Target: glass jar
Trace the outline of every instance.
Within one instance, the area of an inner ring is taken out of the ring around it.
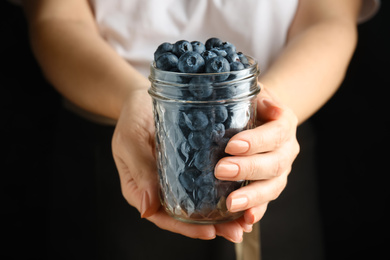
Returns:
[[[227,210],[226,199],[231,192],[247,184],[247,181],[222,181],[215,178],[213,170],[220,159],[229,155],[224,152],[225,148],[231,137],[241,131],[255,127],[256,113],[256,95],[261,91],[257,79],[259,74],[258,63],[252,58],[247,56],[250,65],[244,70],[220,73],[203,73],[193,74],[163,71],[156,68],[154,63],[151,64],[151,73],[149,78],[152,83],[148,93],[152,96],[156,131],[156,155],[160,186],[160,194],[161,202],[167,212],[175,218],[185,222],[204,224],[217,223],[230,221],[242,216],[243,212],[232,213]]]

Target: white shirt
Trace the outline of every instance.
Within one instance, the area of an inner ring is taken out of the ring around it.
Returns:
[[[130,0],[126,1],[120,0],[90,0],[95,13],[96,20],[101,34],[114,49],[133,66],[147,77],[149,73],[149,65],[152,60],[155,49],[163,42],[169,42],[173,43],[179,40],[197,40],[205,42],[209,37],[218,37],[222,40],[235,44],[238,50],[257,59],[261,70],[264,71],[285,45],[287,32],[296,12],[299,0],[185,0]],[[364,21],[373,15],[379,7],[379,0],[365,0],[359,21]]]

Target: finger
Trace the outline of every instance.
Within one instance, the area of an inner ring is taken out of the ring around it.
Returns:
[[[248,233],[252,232],[253,228],[253,224],[247,223],[247,221],[245,219],[245,213],[243,216],[237,219],[236,218],[236,222],[238,222],[239,223],[241,227],[244,232]]]
[[[285,187],[287,183],[287,172],[285,176],[280,177],[267,180],[259,181],[255,181],[246,186],[242,187],[237,190],[232,192],[228,197],[226,201],[226,206],[230,212],[237,212],[249,209],[263,204],[276,199],[281,193]]]
[[[158,183],[157,172],[154,155],[149,149],[151,147],[146,144],[137,149],[137,148],[130,145],[128,140],[124,141],[120,139],[120,135],[114,135],[113,142],[112,140],[113,155],[119,174],[122,192],[129,204],[137,208],[141,212],[141,216],[144,217],[150,216],[158,210],[160,206],[160,202],[158,192]]]
[[[215,177],[221,180],[237,181],[238,180],[264,180],[280,176],[283,172],[290,171],[291,166],[299,151],[299,145],[295,139],[287,143],[284,149],[278,149],[272,152],[250,155],[252,156],[233,156],[222,158],[215,167]]]
[[[265,122],[275,120],[279,118],[282,115],[283,111],[282,105],[274,101],[269,98],[259,98],[257,103],[257,107],[258,119],[261,122]]]
[[[188,237],[206,240],[210,240],[215,238],[217,234],[216,229],[213,225],[201,225],[186,223],[180,221],[173,218],[166,213],[164,209],[160,208],[156,213],[149,217],[147,219],[155,224],[162,229],[166,230],[183,235]]]
[[[251,208],[245,211],[244,216],[244,218],[243,218],[247,226],[248,225],[252,225],[256,223],[261,220],[265,213],[267,209],[268,203],[264,203],[264,204],[254,207]]]
[[[242,242],[243,236],[243,229],[240,224],[236,221],[230,221],[232,222],[228,222],[215,225],[216,230],[216,234],[225,238],[230,241],[235,243],[239,243]]]
[[[228,143],[225,149],[225,152],[232,155],[253,155],[253,154],[266,152],[274,150],[278,148],[282,145],[289,139],[295,136],[295,126],[290,124],[286,118],[282,117],[280,119],[268,122],[260,126],[253,129],[243,131],[233,136]]]

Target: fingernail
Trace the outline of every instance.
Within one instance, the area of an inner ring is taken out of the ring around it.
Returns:
[[[244,153],[248,151],[250,146],[248,142],[240,140],[231,140],[227,145],[225,149],[225,152],[231,154],[239,154]]]
[[[263,98],[262,101],[263,105],[268,109],[269,116],[267,116],[271,119],[276,119],[280,116],[281,112],[281,111],[280,107],[275,104],[275,102],[269,99],[265,98]]]
[[[268,108],[274,106],[276,106],[276,104],[271,100],[267,98],[263,98],[262,101],[262,102],[264,105],[265,106]]]
[[[240,197],[233,198],[230,200],[230,204],[228,199],[227,206],[228,210],[231,212],[237,212],[245,209],[248,204],[248,198],[245,196],[238,196]]]
[[[239,166],[236,164],[231,163],[227,162],[223,162],[219,164],[218,164],[216,169],[215,172],[217,178],[222,178],[222,179],[226,178],[228,179],[233,178],[237,176],[239,172]]]
[[[212,240],[216,238],[216,235],[211,236],[199,237],[199,239],[204,240]]]
[[[253,228],[253,225],[251,224],[245,224],[241,227],[243,227],[244,232],[248,233],[252,232]]]
[[[241,236],[237,239],[235,239],[227,237],[228,240],[234,243],[241,243],[243,241],[243,237]]]
[[[146,216],[146,211],[149,209],[150,205],[150,201],[149,196],[147,191],[143,191],[145,192],[143,193],[142,198],[140,210],[141,214],[141,218],[145,218]]]

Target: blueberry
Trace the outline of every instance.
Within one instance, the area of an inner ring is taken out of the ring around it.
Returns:
[[[178,61],[178,66],[177,66],[180,71],[184,73],[195,73],[202,72],[204,69],[205,64],[204,60],[200,54],[196,52],[190,51],[188,51],[181,55],[181,56]]]
[[[192,41],[191,43],[193,51],[200,53],[200,54],[204,52],[206,49],[205,45],[201,42],[197,41]]]
[[[226,57],[226,59],[230,62],[228,63],[237,62],[241,62],[239,56],[235,53],[230,53],[232,54],[228,54]]]
[[[232,43],[228,42],[224,42],[220,48],[225,50],[228,54],[231,54],[236,53],[236,48]]]
[[[194,161],[193,163],[196,168],[201,171],[204,171],[211,170],[213,167],[212,163],[210,163],[211,155],[211,150],[209,149],[201,149],[203,150],[199,150],[194,156]]]
[[[206,99],[211,96],[213,92],[213,88],[210,84],[211,79],[207,77],[193,77],[191,81],[190,80],[189,90],[192,95],[198,100],[202,100]]]
[[[199,186],[196,193],[197,195],[198,204],[198,208],[203,209],[206,207],[204,204],[212,203],[215,202],[216,196],[216,192],[213,185],[201,185],[203,186]],[[210,209],[213,208],[214,205],[207,205]]]
[[[178,57],[173,54],[169,52],[165,53],[162,53],[164,54],[160,55],[156,62],[156,67],[162,70],[167,71],[172,71],[176,69],[178,64]]]
[[[225,126],[221,123],[217,123],[219,124],[214,125],[213,130],[211,136],[212,140],[216,143],[220,143],[218,142],[224,137],[225,133]]]
[[[201,54],[205,61],[206,62],[211,58],[219,56],[216,53],[209,50],[207,50],[205,51]]]
[[[207,73],[214,73],[229,72],[230,70],[230,66],[228,61],[224,58],[220,56],[218,56],[208,60],[208,61],[206,64],[206,68],[205,68]]]
[[[154,59],[156,62],[158,58],[164,53],[168,52],[172,52],[173,48],[173,45],[171,43],[165,42],[161,44],[160,44],[154,53]]]
[[[237,93],[237,91],[236,86],[232,85],[231,86],[227,86],[222,89],[217,89],[215,92],[215,98],[218,99],[228,99],[234,97]]]
[[[245,66],[245,68],[249,66],[250,66],[249,62],[247,58],[242,52],[238,52],[237,54],[240,59],[241,63]]]
[[[210,49],[210,51],[216,53],[218,57],[219,56],[226,57],[227,55],[227,54],[226,50],[222,49],[218,47],[213,47],[215,48]]]
[[[226,121],[228,117],[228,112],[226,107],[221,105],[220,106],[216,106],[214,109],[215,117],[215,122],[218,123],[222,123]]]
[[[206,62],[205,71],[208,73],[215,73],[228,72],[230,71],[230,66],[228,61],[224,58],[220,56],[218,56],[208,60],[207,64]],[[229,75],[230,74],[226,73],[226,75],[222,75],[215,77],[216,81],[222,81],[226,80],[229,76]]]
[[[193,131],[196,131],[205,130],[205,129],[209,123],[208,117],[202,111],[196,110],[192,110],[191,112],[187,114],[183,113],[184,118],[187,126],[189,128]]]
[[[188,137],[188,142],[193,149],[198,150],[203,147],[207,147],[207,142],[208,144],[209,137],[207,137],[203,131],[194,131],[190,133]]]
[[[237,71],[245,69],[245,66],[239,61],[233,61],[235,62],[231,62],[230,65],[230,70],[233,71]]]
[[[191,169],[186,169],[184,172],[180,173],[179,177],[179,181],[182,186],[187,192],[192,193],[193,191],[196,187],[196,180],[199,176],[201,173],[201,172],[194,168],[189,168]]]
[[[192,47],[191,43],[185,40],[179,40],[181,41],[177,41],[173,46],[173,48],[172,52],[178,57],[179,57],[186,52],[194,50],[192,48]]]
[[[207,50],[209,50],[215,47],[218,47],[222,45],[223,43],[219,38],[213,37],[211,38],[210,38],[205,42],[205,46]]]
[[[189,90],[194,97],[195,97],[199,100],[204,100],[208,98],[212,95],[213,91],[213,88],[209,85],[190,85]]]

